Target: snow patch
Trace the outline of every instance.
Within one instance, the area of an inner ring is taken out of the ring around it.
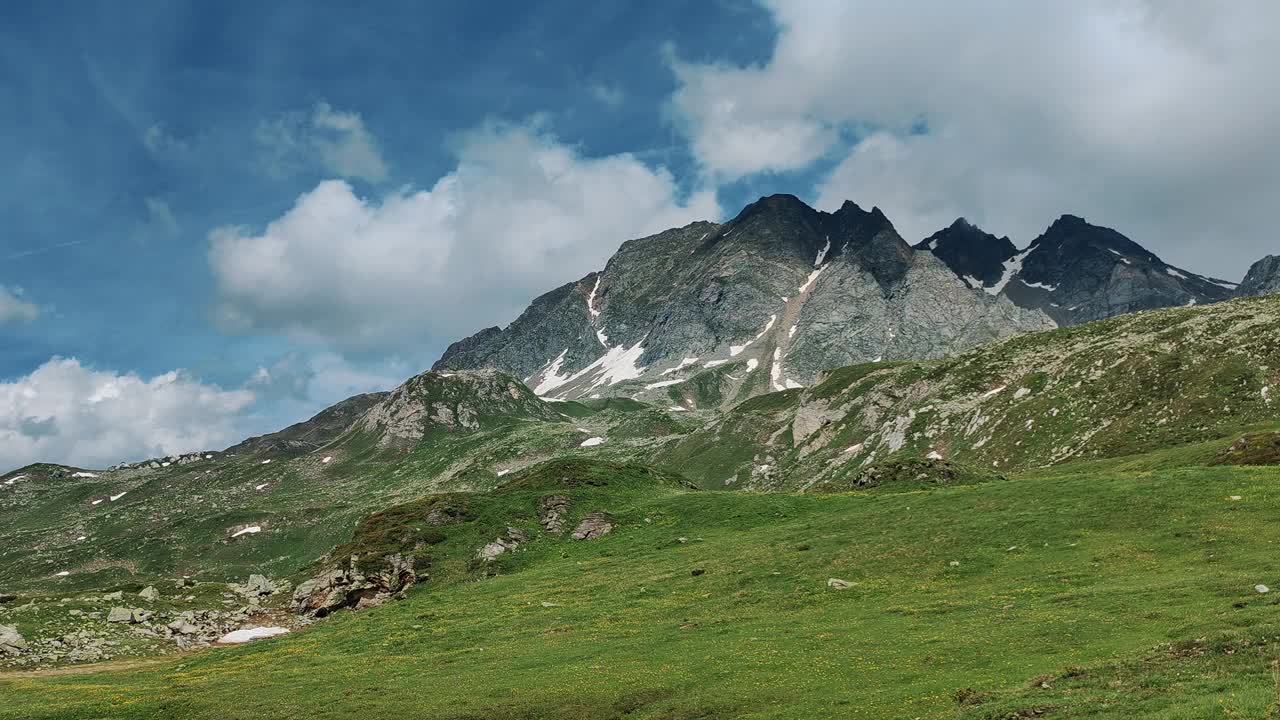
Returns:
[[[943,456],[936,450],[932,450],[926,455],[926,459],[933,460],[942,460]]]
[[[241,644],[260,639],[269,638],[289,633],[288,629],[281,627],[259,627],[241,629],[224,635],[217,640],[217,644]]]
[[[747,367],[748,371],[753,371],[758,368],[759,363],[758,359],[753,358],[748,360]]]
[[[247,527],[231,535],[232,539],[244,535],[261,533],[262,528],[256,525]]]
[[[598,275],[594,285],[587,299],[588,311],[593,319],[600,317],[601,312],[595,308],[595,299],[603,275]]]
[[[988,391],[981,396],[982,399],[990,398],[1006,389],[1008,385],[1002,385],[998,387]]]
[[[776,314],[771,314],[765,326],[760,333],[751,340],[742,345],[734,346],[730,346],[729,352],[731,357],[735,357],[748,347],[765,335],[771,328],[774,324],[777,318]]]
[[[566,347],[557,357],[547,363],[543,370],[543,379],[534,390],[535,395],[541,396],[551,392],[569,381],[570,377],[558,375],[567,353]]]
[[[788,339],[793,338],[797,330],[798,325],[794,325],[789,328],[788,333]]]
[[[1020,387],[1014,394],[1014,399],[1020,399],[1030,394],[1031,390],[1025,387]]]
[[[827,236],[825,245],[818,253],[813,265],[816,269],[820,267],[825,259],[831,247],[829,236]]]
[[[974,289],[978,289],[983,287],[983,282],[974,276],[967,275],[963,275],[962,280],[970,287]]]
[[[12,486],[17,482],[26,479],[27,475],[23,474],[10,478],[3,483],[7,486]]]
[[[332,456],[325,456],[321,461],[322,464],[327,464],[332,461]]]
[[[98,475],[88,472],[77,472],[72,475],[72,477],[77,478],[97,478]]]
[[[1127,265],[1133,265],[1132,261],[1128,258],[1122,253],[1111,248],[1107,248],[1108,252],[1110,252],[1118,257]]]
[[[674,412],[683,412],[688,410],[683,407],[677,405],[673,405],[668,408],[669,411]]]
[[[1032,283],[1022,279],[1019,279],[1025,286],[1045,290],[1049,292],[1053,292],[1057,290],[1058,286],[1041,283]]]
[[[109,501],[114,502],[126,495],[129,491],[124,491],[118,494],[109,496]]]
[[[987,293],[994,296],[999,294],[1015,276],[1021,272],[1024,259],[1034,250],[1034,246],[1031,246],[1007,260],[1003,262],[1003,272],[1001,277],[994,285],[984,288]]]
[[[699,358],[693,357],[695,358],[683,358],[679,364],[674,367],[663,370],[659,375],[665,375],[679,371],[691,365],[695,365],[700,362]]]
[[[729,362],[726,358],[722,360],[715,360],[704,363],[703,367],[708,369],[720,366]]]
[[[678,379],[674,380],[661,381],[645,385],[646,389],[653,389],[675,385],[685,382],[687,379]]]
[[[497,471],[496,476],[498,477],[502,477],[510,473],[512,471],[509,469],[505,469]]]
[[[268,487],[269,483],[263,483],[256,486],[255,485],[255,490],[257,491],[261,491],[267,487]]]
[[[57,573],[56,576],[61,577],[65,577],[70,575],[70,572],[65,570]]]
[[[604,443],[605,439],[599,436],[595,436],[585,440],[580,443],[580,447],[591,447],[600,445]]]
[[[824,269],[825,269],[826,265],[818,268],[811,272],[805,282],[798,289],[799,293],[804,293],[810,289]]]
[[[1229,290],[1236,290],[1240,284],[1227,281],[1216,280],[1211,278],[1201,278],[1210,283]]]
[[[91,505],[95,506],[103,502],[103,500],[101,499],[96,499],[91,502]]]
[[[269,464],[273,461],[270,459],[266,459],[260,462],[260,464],[264,465]]]
[[[1185,280],[1189,279],[1186,275],[1176,269],[1172,267],[1166,267],[1165,271],[1169,276],[1180,279]]]

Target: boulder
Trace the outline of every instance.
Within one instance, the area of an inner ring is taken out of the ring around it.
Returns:
[[[122,623],[127,624],[133,622],[133,613],[131,609],[122,607],[113,607],[109,612],[107,618],[107,623]]]
[[[271,595],[279,591],[282,588],[263,575],[253,573],[245,584],[233,584],[231,587],[235,592],[243,596],[253,598]]]
[[[598,538],[609,533],[614,528],[608,521],[606,514],[600,510],[585,515],[573,532],[571,538],[575,540],[589,540]]]
[[[160,592],[153,586],[149,586],[140,591],[138,596],[143,600],[150,602],[154,602],[160,599]]]
[[[28,645],[24,638],[18,632],[16,628],[10,626],[0,625],[0,655],[18,655],[27,649]]]
[[[508,527],[503,535],[479,549],[476,554],[476,558],[484,562],[491,562],[499,556],[509,551],[513,551],[519,547],[520,543],[527,541],[529,535],[519,528]]]
[[[107,602],[123,600],[123,591],[117,591],[102,595],[102,600]]]

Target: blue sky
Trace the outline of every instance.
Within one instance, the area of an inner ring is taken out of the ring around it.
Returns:
[[[1260,158],[1275,150],[1278,108],[1258,67],[1275,67],[1274,49],[1257,31],[1275,12],[1265,2],[1216,13],[1210,4],[1173,11],[1136,0],[1083,3],[1077,9],[1033,2],[1014,12],[950,9],[947,3],[767,2],[503,2],[497,3],[139,2],[48,2],[0,7],[0,268],[0,467],[40,459],[97,463],[228,442],[292,422],[354,392],[387,386],[430,365],[446,344],[485,325],[506,323],[534,295],[599,267],[622,240],[695,219],[722,219],[759,195],[790,191],[824,208],[844,198],[882,207],[911,242],[963,215],[1024,245],[1063,211],[1113,226],[1176,263],[1236,280],[1275,241],[1268,222],[1280,175]],[[91,444],[83,437],[116,423],[138,430]]]

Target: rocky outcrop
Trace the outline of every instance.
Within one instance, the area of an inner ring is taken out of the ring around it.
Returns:
[[[1263,295],[1280,292],[1280,255],[1268,255],[1251,266],[1245,278],[1236,291],[1237,296],[1243,297]]]
[[[572,503],[570,497],[563,495],[551,495],[541,499],[539,503],[539,521],[544,530],[550,533],[561,534],[565,529],[565,518]]]
[[[604,536],[612,531],[613,526],[609,521],[607,515],[602,511],[594,511],[583,517],[571,535],[572,540],[591,540]]]
[[[482,562],[491,562],[505,553],[513,551],[518,548],[520,544],[528,540],[528,535],[522,530],[512,527],[508,527],[503,535],[479,549],[476,554],[476,559]]]
[[[480,429],[484,424],[528,419],[559,420],[560,415],[547,406],[528,388],[512,377],[493,369],[453,373],[427,372],[411,378],[369,409],[354,426],[358,431],[376,435],[381,447],[408,447],[421,439],[431,427],[455,431],[471,431]]]
[[[364,609],[378,605],[391,598],[401,597],[417,580],[417,574],[412,562],[403,554],[393,554],[383,558],[375,570],[363,570],[358,557],[352,556],[346,566],[329,569],[297,586],[294,592],[291,605],[294,612],[315,617],[323,617],[342,608]]]

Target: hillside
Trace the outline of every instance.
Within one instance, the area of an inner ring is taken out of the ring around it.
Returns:
[[[1165,454],[1021,475],[1007,481],[899,492],[812,495],[696,492],[658,483],[547,483],[562,478],[592,478],[559,469],[515,492],[470,497],[464,519],[444,526],[432,545],[432,580],[415,586],[404,601],[333,617],[287,637],[101,674],[0,678],[5,718],[264,718],[307,717],[532,718],[813,718],[832,711],[851,718],[1167,717],[1263,717],[1275,699],[1271,673],[1274,601],[1254,585],[1277,586],[1275,468],[1184,466],[1178,454]],[[541,498],[574,492],[574,511],[606,510],[613,532],[581,542],[545,529],[538,519]],[[507,525],[522,534],[515,548],[481,564],[470,560],[481,543],[516,536]],[[29,631],[21,613],[0,620]]]
[[[1275,420],[1280,389],[1280,295],[1194,308],[1163,310],[1122,316],[1093,324],[1009,338],[942,361],[856,365],[827,372],[815,386],[756,398],[729,411],[670,450],[670,461],[707,486],[732,484],[758,489],[803,488],[819,484],[847,482],[870,464],[893,456],[932,457],[1005,470],[1026,470],[1078,459],[1119,456],[1222,437],[1252,424]]]

